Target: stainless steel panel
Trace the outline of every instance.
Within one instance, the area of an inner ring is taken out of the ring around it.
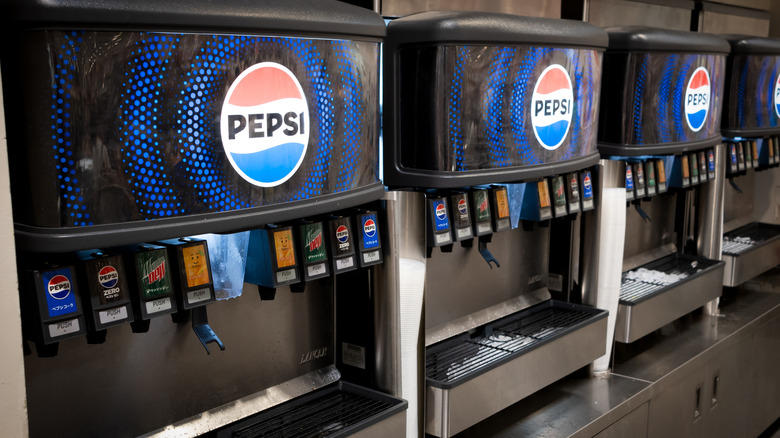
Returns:
[[[406,436],[406,416],[405,412],[400,412],[392,416],[349,436],[355,438],[394,438]]]
[[[753,221],[754,202],[755,180],[756,172],[750,171],[745,174],[729,180],[729,184],[725,184],[724,189],[724,218],[723,233],[728,232],[747,224]],[[731,185],[732,181],[743,193],[740,193]]]
[[[746,251],[737,256],[727,254],[723,254],[723,260],[727,263],[723,274],[723,285],[731,287],[737,286],[767,271],[780,263],[780,238],[775,238],[758,245],[754,248]]]
[[[588,15],[588,22],[600,27],[636,25],[658,27],[686,31],[690,30],[691,8],[679,8],[639,2],[615,0],[591,0]]]
[[[768,11],[771,9],[772,0],[718,0],[717,4],[719,3],[741,7],[754,9]]]
[[[389,241],[385,244],[387,253],[384,263],[373,268],[376,274],[374,282],[376,288],[375,311],[375,333],[376,353],[374,360],[376,369],[375,378],[379,388],[394,396],[401,396],[400,295],[400,282],[399,261],[401,257],[425,262],[425,230],[424,226],[425,210],[425,196],[417,192],[401,191],[391,191],[385,195],[387,215],[387,235]]]
[[[226,346],[225,352],[211,347],[211,354],[207,355],[188,323],[176,325],[168,317],[152,319],[149,333],[133,334],[127,325],[108,329],[107,340],[103,345],[87,345],[83,338],[60,342],[59,355],[53,358],[25,357],[30,433],[32,437],[50,436],[67,437],[137,435],[161,428],[334,364],[332,287],[329,279],[309,282],[305,293],[291,293],[288,287],[278,288],[274,301],[261,301],[256,286],[245,284],[242,297],[214,303],[208,307],[210,325]],[[100,410],[96,415],[84,415],[87,406]],[[64,403],[52,394],[68,394],[68,402]],[[316,352],[326,352],[321,358],[307,353]]]
[[[724,266],[720,264],[711,271],[671,289],[633,305],[619,304],[616,322],[615,340],[619,342],[630,343],[676,319],[700,307],[721,295],[721,289],[720,279],[722,278]]]
[[[649,402],[643,404],[639,407],[616,422],[606,429],[594,436],[594,438],[610,438],[633,437],[638,438],[647,436],[647,425],[649,414]]]
[[[723,236],[724,196],[725,186],[725,157],[726,151],[724,143],[714,147],[715,165],[715,178],[700,186],[698,210],[698,227],[699,233],[697,243],[697,253],[701,256],[713,260],[721,260]],[[714,299],[705,306],[705,311],[715,316],[718,311],[718,300]]]
[[[753,36],[766,37],[769,35],[770,23],[769,18],[763,19],[710,11],[701,11],[699,17],[699,32],[723,34],[740,34]]]
[[[555,18],[560,18],[561,9],[560,0],[539,0],[531,2],[523,2],[511,0],[381,0],[381,15],[389,17],[400,17],[424,11],[435,10],[475,11],[490,12],[497,12],[528,16]]]
[[[695,362],[688,362],[685,367],[675,370],[673,378],[669,383],[659,388],[659,392],[652,397],[650,404],[647,437],[652,438],[684,437],[703,436],[703,425],[702,412],[700,408],[696,416],[696,397],[698,392],[700,403],[704,403],[704,376],[701,371],[707,363],[701,358]]]
[[[427,262],[425,304],[425,319],[426,345],[450,336],[445,333],[458,334],[549,298],[549,293],[545,291],[548,276],[549,228],[537,227],[532,231],[525,231],[519,228],[494,234],[488,248],[502,266],[495,268],[488,265],[477,249],[476,238],[472,248],[464,248],[455,243],[452,253],[443,253],[438,249],[434,249],[432,256]]]
[[[632,205],[626,209],[626,227],[623,259],[628,260],[647,252],[669,247],[675,243],[677,238],[674,227],[674,223],[676,207],[676,195],[673,191],[654,196],[650,202],[642,202],[641,207],[649,216],[653,222],[645,222]],[[624,267],[624,270],[632,269]]]
[[[606,350],[605,342],[607,319],[602,318],[582,328],[533,350],[503,365],[493,369],[449,390],[428,386],[426,392],[427,396],[426,417],[426,433],[441,437],[448,437],[460,432],[574,371],[604,354]]]
[[[780,314],[775,313],[772,318],[765,321],[757,328],[754,335],[750,353],[752,368],[749,375],[751,394],[746,400],[751,400],[750,407],[746,422],[748,426],[746,432],[748,436],[757,436],[776,420],[778,415],[777,408],[780,404],[780,374],[777,370],[777,366],[780,361]],[[771,279],[776,293],[780,287],[777,269]]]
[[[328,385],[339,380],[341,376],[336,367],[332,365],[322,369],[314,371],[286,382],[213,409],[141,436],[158,438],[171,437],[195,437],[214,430],[292,399]]]

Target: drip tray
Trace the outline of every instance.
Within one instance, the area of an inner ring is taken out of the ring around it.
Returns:
[[[313,392],[234,423],[218,431],[217,438],[239,438],[262,437],[266,438],[317,437],[392,437],[403,436],[406,432],[406,422],[405,413],[407,401],[345,382],[338,382],[332,385]]]
[[[723,239],[723,259],[726,264],[723,279],[723,286],[735,287],[780,264],[780,226],[761,223],[752,223],[724,234]]]
[[[426,433],[441,437],[449,437],[475,424],[602,356],[606,350],[607,311],[549,300],[481,327],[473,334],[467,333],[441,342],[426,348]]]
[[[621,285],[616,323],[615,341],[626,343],[630,343],[682,316],[702,306],[721,295],[721,281],[725,262],[698,257],[672,254],[629,271],[622,273]]]

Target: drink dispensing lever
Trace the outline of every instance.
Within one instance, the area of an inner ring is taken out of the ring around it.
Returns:
[[[187,319],[191,319],[192,329],[208,354],[211,354],[207,344],[215,343],[224,351],[224,345],[208,323],[207,306],[216,300],[207,240],[186,237],[178,239],[167,240],[159,243],[167,248],[169,259],[173,268],[172,272],[173,282],[177,292],[176,297],[179,312],[174,314],[176,322],[186,322]]]

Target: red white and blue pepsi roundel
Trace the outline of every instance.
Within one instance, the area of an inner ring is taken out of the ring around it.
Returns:
[[[282,65],[270,61],[253,65],[241,73],[230,87],[223,103],[220,128],[222,143],[229,162],[240,176],[251,184],[262,187],[273,187],[284,183],[298,170],[306,154],[309,135],[309,110],[301,85],[291,71]]]
[[[542,147],[548,150],[555,150],[563,143],[569,131],[574,107],[573,90],[571,81],[568,71],[559,64],[552,64],[542,72],[535,85],[532,96],[531,109],[531,121],[536,138]]]
[[[708,72],[705,67],[699,67],[694,72],[690,79],[686,88],[684,106],[686,121],[690,129],[694,132],[700,131],[706,122],[709,108],[711,92],[711,84]]]
[[[778,75],[775,81],[774,92],[773,104],[777,117],[780,118],[780,75]]]

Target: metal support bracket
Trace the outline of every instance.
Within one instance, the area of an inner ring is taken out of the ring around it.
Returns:
[[[490,239],[483,239],[481,236],[479,239],[478,248],[479,252],[486,261],[492,270],[493,266],[492,267],[491,262],[495,264],[497,268],[500,267],[500,264],[491,253],[487,248],[487,244]]]

